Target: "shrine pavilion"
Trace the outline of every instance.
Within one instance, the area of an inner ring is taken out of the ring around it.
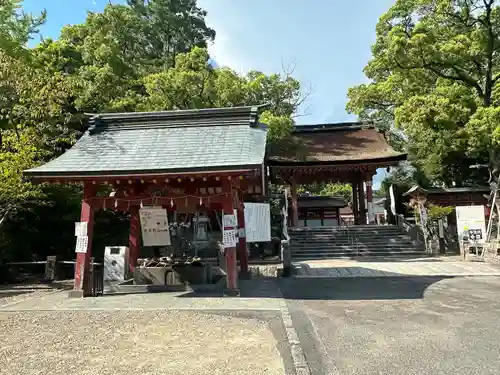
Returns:
[[[356,224],[361,225],[375,222],[373,204],[372,179],[378,169],[397,165],[401,161],[406,160],[406,154],[397,152],[390,146],[383,132],[377,129],[371,124],[356,122],[348,123],[296,126],[289,141],[272,149],[267,161],[270,171],[271,181],[278,184],[290,185],[292,200],[291,227],[297,226],[307,218],[308,214],[306,210],[299,211],[297,193],[297,186],[321,182],[347,183],[352,185],[353,196],[352,209]],[[336,215],[336,207],[322,215],[332,218]]]
[[[141,237],[139,210],[142,206],[161,206],[166,209],[193,212],[201,208],[223,211],[225,215],[237,211],[239,235],[236,247],[225,248],[227,290],[238,292],[238,258],[241,272],[248,272],[248,256],[244,227],[244,200],[263,200],[267,193],[267,182],[291,186],[292,204],[291,226],[299,226],[297,186],[314,182],[339,182],[352,184],[354,195],[353,210],[357,224],[373,223],[372,194],[372,179],[377,169],[392,166],[405,159],[406,155],[393,151],[383,134],[370,124],[356,123],[296,126],[289,140],[278,147],[266,148],[266,127],[259,122],[259,114],[266,106],[243,107],[135,113],[105,113],[92,116],[89,121],[89,129],[73,147],[57,158],[41,166],[25,171],[25,175],[35,182],[62,183],[80,183],[84,187],[80,221],[88,223],[88,242],[86,252],[77,252],[73,296],[83,296],[87,287],[92,249],[92,233],[95,210],[104,209],[116,210],[130,213],[129,253],[131,271],[136,265],[140,250]],[[338,216],[338,207],[334,207],[329,217]]]

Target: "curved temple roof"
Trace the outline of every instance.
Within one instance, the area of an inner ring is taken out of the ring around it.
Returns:
[[[353,164],[365,162],[376,163],[406,160],[406,154],[395,151],[388,143],[383,133],[376,129],[373,125],[356,122],[350,123],[296,126],[289,141],[271,150],[269,157],[269,164],[277,166],[281,165],[288,166],[307,164]]]
[[[68,178],[142,175],[220,171],[238,171],[261,168],[265,162],[267,129],[259,121],[259,114],[265,106],[242,107],[154,112],[115,113],[93,115],[90,119],[90,128],[73,147],[57,158],[45,164],[24,172],[26,176],[40,179],[62,177]],[[382,133],[373,126],[360,123],[295,126],[291,137],[279,145],[271,145],[267,155],[269,165],[278,167],[285,166],[356,164],[391,165],[406,159],[406,155],[393,150]]]
[[[242,170],[260,167],[264,164],[267,131],[258,121],[259,113],[264,106],[151,112],[97,114],[90,119],[90,128],[73,147],[57,158],[41,166],[25,171],[27,176],[36,178],[59,177],[114,176],[189,172],[196,171],[219,171]]]

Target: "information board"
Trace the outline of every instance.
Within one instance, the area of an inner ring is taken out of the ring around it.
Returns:
[[[76,237],[83,236],[87,236],[88,227],[88,223],[86,222],[75,222],[75,235]]]
[[[143,243],[144,246],[167,246],[171,245],[170,233],[169,229],[167,213],[166,209],[157,207],[144,207],[139,210]]]
[[[244,205],[245,206],[244,213],[245,218],[246,240],[248,243],[259,242],[271,242],[271,224],[270,205],[266,203],[251,203],[245,202]]]
[[[88,243],[88,236],[78,236],[77,238],[75,252],[78,253],[87,253]]]
[[[223,233],[223,244],[224,248],[231,248],[236,246],[238,240],[237,231],[237,218],[236,214],[230,215],[232,214],[224,214],[222,219]]]
[[[485,216],[485,211],[484,206],[456,206],[457,224],[457,228],[459,239],[461,240],[465,237],[469,238],[469,231],[473,230],[474,234],[480,233],[482,234],[486,233]],[[476,241],[480,243],[484,243],[485,239],[483,235],[480,236],[482,237]]]

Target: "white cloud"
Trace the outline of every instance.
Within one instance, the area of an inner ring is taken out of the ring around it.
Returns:
[[[227,34],[225,34],[223,28],[210,24],[210,26],[216,30],[216,38],[214,42],[209,44],[208,49],[210,55],[220,67],[228,67],[241,74],[245,74],[251,69],[248,61],[245,61],[242,55],[238,53],[237,48],[234,47],[235,41]]]

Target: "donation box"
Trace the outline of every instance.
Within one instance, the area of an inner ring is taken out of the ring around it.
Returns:
[[[129,248],[124,246],[106,246],[104,254],[104,263],[103,276],[104,282],[121,282],[125,281],[127,276],[129,272]]]

